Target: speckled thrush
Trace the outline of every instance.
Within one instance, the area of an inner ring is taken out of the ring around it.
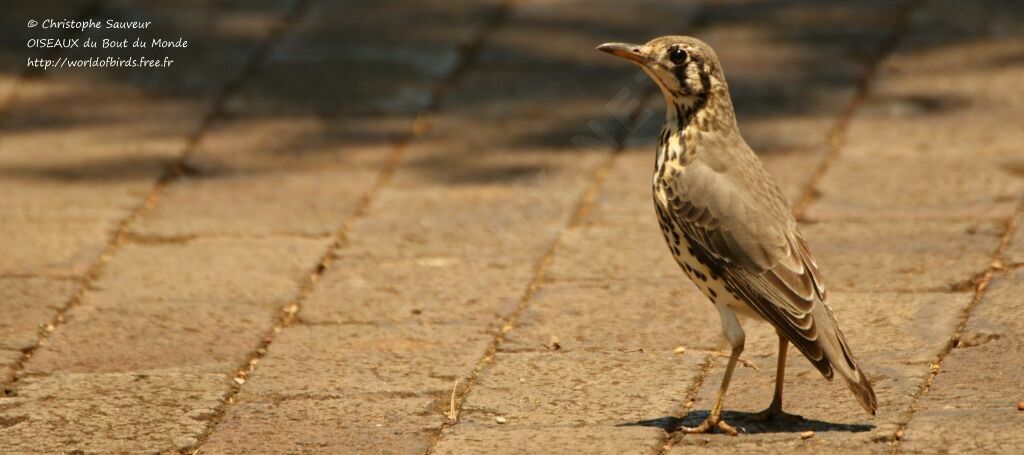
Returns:
[[[697,427],[681,429],[685,432],[707,432],[717,430],[736,435],[736,429],[723,420],[721,414],[726,390],[746,340],[738,315],[773,324],[780,340],[774,399],[760,417],[768,419],[786,415],[782,411],[782,393],[786,350],[791,342],[829,380],[838,371],[864,409],[873,415],[878,405],[870,383],[858,365],[828,304],[818,267],[779,188],[739,132],[724,73],[713,49],[702,41],[685,36],[665,36],[642,45],[611,43],[599,45],[597,49],[636,63],[656,82],[667,103],[666,119],[658,141],[653,182],[654,205],[661,229],[677,263],[717,308],[731,353],[717,397],[707,419]]]

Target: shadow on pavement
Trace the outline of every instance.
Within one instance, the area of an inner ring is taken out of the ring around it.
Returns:
[[[876,426],[869,424],[856,424],[836,423],[799,417],[779,419],[767,422],[756,420],[756,413],[736,411],[723,411],[723,417],[727,423],[736,427],[742,433],[750,434],[771,433],[795,433],[808,431],[823,432],[847,432],[852,433],[871,431]],[[691,411],[685,418],[668,416],[628,423],[617,424],[618,427],[640,426],[645,427],[656,427],[672,433],[682,427],[691,427],[699,425],[709,414],[708,410]]]

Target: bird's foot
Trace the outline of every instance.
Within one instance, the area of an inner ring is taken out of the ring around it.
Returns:
[[[751,421],[760,422],[778,421],[779,422],[795,422],[803,419],[803,417],[799,415],[785,413],[780,407],[769,406],[770,407],[762,411],[750,415],[747,419]]]
[[[718,430],[725,434],[733,436],[739,435],[736,428],[728,424],[719,416],[710,416],[696,427],[682,427],[678,430],[685,434],[702,434],[711,433]]]

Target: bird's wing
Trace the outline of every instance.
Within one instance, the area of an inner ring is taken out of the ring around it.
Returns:
[[[788,339],[828,378],[832,375],[830,364],[818,342],[820,325],[831,331],[836,324],[824,304],[825,290],[820,281],[817,266],[788,208],[767,173],[750,178],[735,178],[698,163],[694,163],[665,182],[667,215],[684,233],[694,255],[725,281],[727,289],[773,325]],[[761,180],[767,187],[743,187],[740,182]]]
[[[866,411],[874,415],[877,402],[869,381],[859,368],[831,310],[825,302],[826,296],[816,264],[781,193],[760,163],[752,160],[741,170],[755,173],[737,178],[695,162],[681,172],[673,172],[669,181],[665,182],[665,208],[659,207],[659,216],[677,225],[684,233],[690,252],[724,281],[726,289],[778,329],[779,333],[797,347],[825,377],[831,379],[837,369]],[[747,188],[737,182],[749,182]]]

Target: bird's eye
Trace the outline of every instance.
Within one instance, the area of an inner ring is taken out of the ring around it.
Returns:
[[[687,60],[688,56],[687,52],[685,50],[675,46],[669,49],[669,58],[673,63],[678,64],[684,63]]]

